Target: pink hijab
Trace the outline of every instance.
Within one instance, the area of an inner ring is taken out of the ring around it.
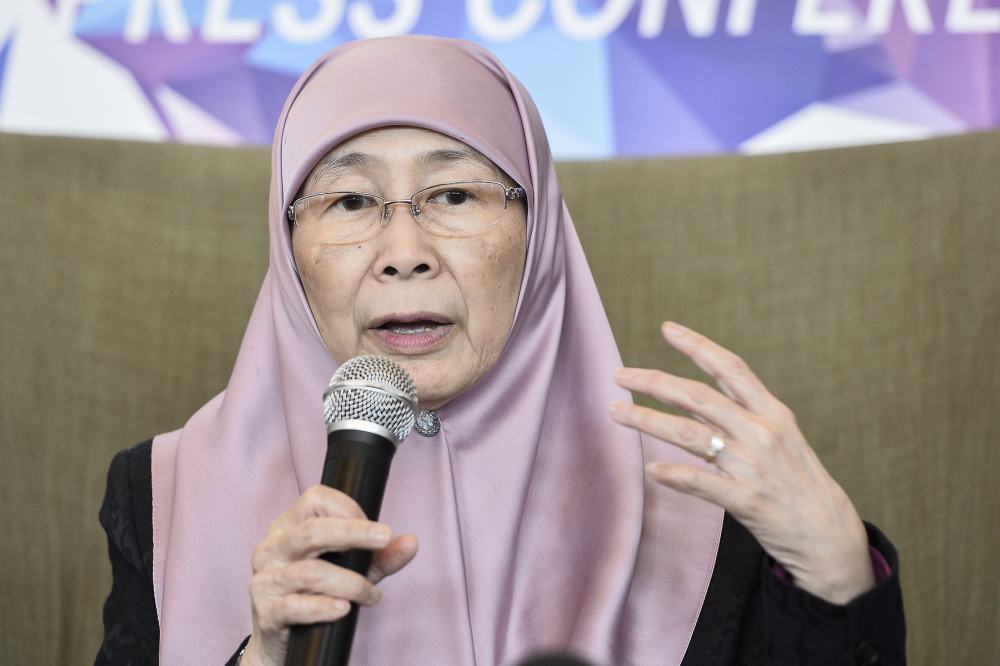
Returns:
[[[288,97],[274,137],[269,208],[270,264],[226,390],[197,411],[182,429],[156,437],[152,451],[154,593],[161,627],[162,664],[222,663],[251,630],[249,590],[251,552],[271,523],[320,477],[326,445],[321,395],[337,365],[325,348],[297,277],[283,211],[314,164],[337,144],[366,129],[390,125],[418,126],[447,134],[483,152],[528,191],[528,256],[516,314],[506,349],[489,375],[439,410],[442,429],[431,439],[412,433],[401,445],[393,463],[381,517],[399,533],[416,533],[421,548],[412,564],[381,584],[386,596],[377,608],[362,609],[351,659],[357,664],[510,664],[538,649],[569,650],[600,663],[680,663],[688,644],[713,570],[723,514],[719,508],[646,481],[642,464],[650,459],[702,463],[672,446],[641,437],[609,420],[608,403],[629,398],[611,379],[621,360],[585,258],[563,200],[541,119],[526,90],[488,50],[464,40],[410,36],[354,41],[331,50],[304,73]]]

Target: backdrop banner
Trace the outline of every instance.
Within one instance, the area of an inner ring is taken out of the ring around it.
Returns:
[[[394,34],[423,33],[471,39],[493,50],[528,87],[539,106],[556,156],[563,159],[726,152],[763,152],[912,139],[1000,126],[1000,0],[562,0],[0,0],[0,131],[131,138],[202,143],[269,143],[281,105],[296,76],[320,53],[344,41]]]

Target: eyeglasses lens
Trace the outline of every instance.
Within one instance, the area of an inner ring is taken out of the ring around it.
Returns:
[[[430,233],[440,236],[462,236],[475,235],[499,220],[507,206],[504,187],[498,183],[474,181],[441,184],[421,190],[413,195],[411,212],[419,224]],[[347,243],[368,240],[378,233],[383,214],[383,201],[375,195],[352,192],[332,192],[303,197],[294,204],[294,216],[297,227],[317,227],[329,241]],[[391,218],[393,206],[410,207],[407,202],[392,202],[385,218]]]

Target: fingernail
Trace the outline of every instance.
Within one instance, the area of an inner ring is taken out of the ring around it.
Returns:
[[[661,471],[661,463],[647,463],[645,466],[645,471],[653,475],[658,475]]]
[[[391,536],[391,531],[388,527],[381,525],[370,527],[369,532],[370,538],[379,542],[387,542]]]
[[[673,322],[668,321],[663,324],[662,329],[665,335],[673,337],[681,337],[684,333],[684,328],[677,324]]]
[[[615,401],[610,404],[610,410],[612,414],[617,415],[623,415],[625,412],[625,405],[621,402]]]
[[[633,378],[635,374],[632,369],[623,367],[616,370],[615,372],[615,376],[617,379],[626,380]]]
[[[336,611],[341,613],[345,613],[350,610],[350,605],[348,601],[338,599],[334,601],[334,607]]]

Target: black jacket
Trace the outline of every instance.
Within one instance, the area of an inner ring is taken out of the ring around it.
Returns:
[[[769,569],[773,563],[751,534],[726,513],[716,564],[703,607],[682,666],[763,665],[905,665],[905,626],[895,547],[874,526],[866,524],[870,544],[883,554],[893,574],[845,606],[830,604],[776,577]],[[108,538],[113,577],[112,589],[104,605],[105,636],[95,662],[100,665],[152,664],[157,662],[159,631],[152,586],[151,440],[117,453],[111,464],[105,498],[99,516]]]

